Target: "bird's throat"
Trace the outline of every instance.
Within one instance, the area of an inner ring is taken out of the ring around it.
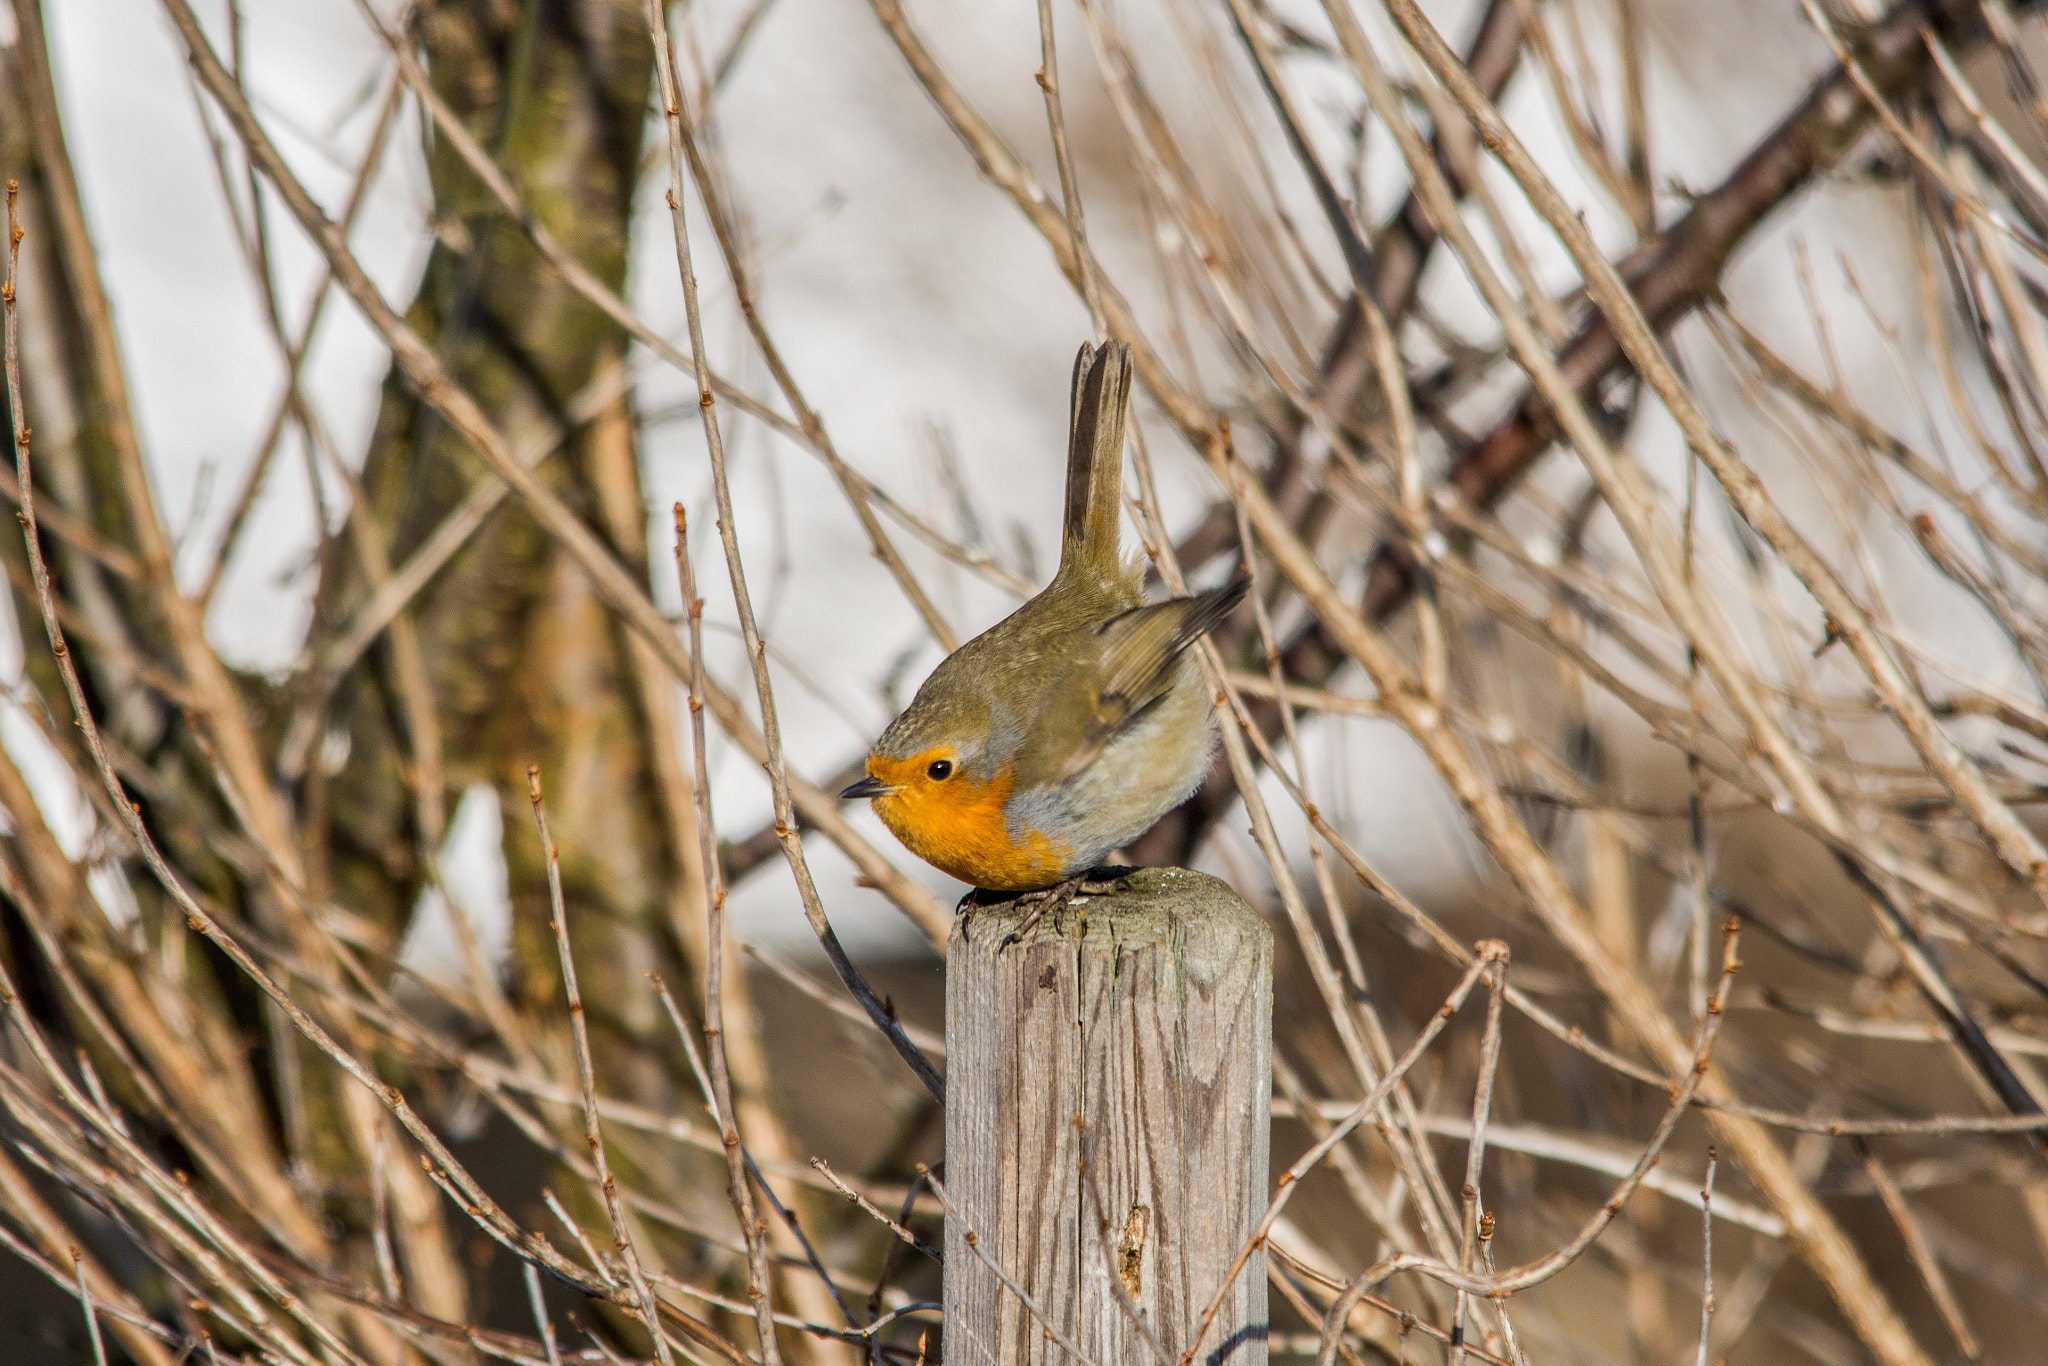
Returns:
[[[1035,830],[1012,836],[1005,815],[1014,784],[1014,765],[1005,765],[988,781],[977,784],[962,775],[944,783],[911,783],[874,800],[876,813],[914,854],[956,878],[990,890],[1030,890],[1059,882],[1072,851],[1064,840]]]

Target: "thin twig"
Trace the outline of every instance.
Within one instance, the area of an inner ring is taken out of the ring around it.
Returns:
[[[1063,1330],[1049,1318],[1046,1312],[1024,1287],[983,1247],[978,1232],[965,1224],[963,1215],[951,1203],[939,1178],[932,1174],[927,1166],[920,1164],[918,1170],[925,1178],[945,1211],[947,1219],[960,1228],[966,1244],[1008,1291],[1014,1294],[1032,1319],[1038,1324],[1046,1339],[1060,1347],[1076,1366],[1095,1366],[1093,1359]]]
[[[684,511],[680,502],[674,506],[677,562],[688,627],[693,670],[689,681],[689,705],[695,776],[692,786],[699,840],[699,864],[704,881],[705,939],[704,1035],[711,1062],[705,1077],[679,1013],[674,1014],[675,1026],[688,1050],[719,1132],[727,1171],[727,1191],[747,1252],[749,1291],[765,1366],[779,1366],[780,1358],[775,1336],[762,1224],[756,1219],[735,1115],[724,1041],[723,988],[726,890],[719,862],[701,692],[704,685],[702,642],[702,599],[697,595]],[[706,389],[707,429],[714,431]],[[664,1002],[670,998],[657,979],[656,987]]]
[[[887,1228],[903,1242],[929,1257],[935,1262],[943,1263],[943,1254],[924,1241],[897,1220],[891,1218],[863,1195],[844,1183],[822,1158],[813,1158],[810,1164],[849,1200]]]
[[[187,0],[162,0],[206,88],[226,112],[249,153],[334,270],[338,279],[376,332],[392,348],[395,363],[426,400],[521,499],[544,528],[587,575],[598,596],[639,634],[678,679],[687,679],[693,669],[670,624],[612,552],[552,489],[519,461],[510,444],[471,395],[452,379],[438,355],[390,306],[346,242],[284,160],[212,50]],[[808,821],[846,851],[865,876],[911,917],[934,945],[944,943],[950,918],[936,900],[883,859],[841,816],[835,797],[789,775],[777,756],[772,765],[783,801],[802,806]],[[701,691],[724,730],[763,762],[770,762],[770,749],[737,700],[708,682]]]
[[[782,1201],[768,1183],[752,1153],[740,1142],[738,1152],[748,1175],[782,1225],[795,1240],[808,1264],[849,1327],[855,1324],[854,1316],[819,1254],[793,1212]],[[700,1057],[679,1009],[659,974],[650,972],[648,976],[676,1033],[684,1045],[708,1110],[716,1124],[719,1110],[713,1082]],[[721,1125],[721,1150],[725,1152],[724,1129]]]
[[[551,925],[559,957],[582,1096],[586,1139],[614,1236],[614,1247],[623,1260],[629,1282],[640,1307],[661,1366],[674,1366],[653,1290],[644,1271],[606,1151],[596,1102],[594,1069],[586,1017],[573,957],[557,848],[551,836],[538,766],[527,766],[527,786],[546,865]],[[769,1366],[775,1366],[774,1357],[768,1357]]]
[[[84,1259],[77,1248],[70,1249],[74,1269],[76,1290],[85,1318],[95,1366],[107,1366],[107,1358],[99,1326],[97,1310],[87,1277]]]
[[[1350,1282],[1332,1305],[1324,1323],[1324,1339],[1317,1366],[1332,1366],[1338,1334],[1346,1316],[1359,1297],[1400,1271],[1415,1271],[1468,1292],[1499,1299],[1543,1283],[1569,1267],[1612,1221],[1661,1154],[1707,1070],[1723,1016],[1723,1005],[1739,961],[1736,956],[1739,922],[1730,921],[1725,937],[1721,978],[1699,1032],[1692,1066],[1673,1091],[1672,1101],[1631,1172],[1602,1206],[1567,1242],[1537,1260],[1497,1274],[1475,1275],[1432,1259],[1405,1253],[1386,1258]]]
[[[1194,1361],[1204,1339],[1242,1269],[1268,1236],[1305,1175],[1314,1168],[1331,1149],[1363,1121],[1376,1112],[1462,1004],[1474,985],[1495,961],[1495,954],[1505,949],[1496,942],[1484,946],[1414,1042],[1361,1101],[1333,1125],[1329,1132],[1279,1176],[1275,1195],[1246,1243],[1239,1249],[1214,1296],[1196,1321],[1196,1328],[1181,1356],[1183,1366]]]
[[[1490,1231],[1493,1222],[1482,1201],[1480,1184],[1486,1145],[1486,1135],[1500,1055],[1502,1010],[1509,954],[1506,945],[1501,943],[1493,957],[1489,979],[1488,1006],[1479,1059],[1478,1081],[1475,1088],[1462,1198],[1464,1213],[1461,1264],[1467,1272],[1476,1271],[1482,1225]],[[1453,1366],[1462,1365],[1468,1294],[1461,1289],[1455,1297]]]
[[[1717,1150],[1711,1144],[1707,1151],[1707,1164],[1700,1190],[1703,1247],[1702,1256],[1703,1280],[1699,1339],[1695,1366],[1707,1366],[1711,1324],[1715,1306],[1713,1271],[1713,1189],[1718,1160]]]
[[[550,1315],[546,1309],[538,1270],[531,1261],[522,1262],[522,1272],[529,1303],[545,1349],[548,1366],[562,1366]]]
[[[1943,1321],[1964,1357],[1973,1362],[1980,1359],[1982,1351],[1964,1316],[1946,1275],[1931,1249],[1903,1194],[1882,1161],[1867,1143],[1858,1143],[1865,1169],[1900,1234],[1908,1254],[1934,1302]]]

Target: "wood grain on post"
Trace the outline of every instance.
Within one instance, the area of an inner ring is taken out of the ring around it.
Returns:
[[[1082,897],[1008,944],[1028,916],[1010,904],[975,910],[955,921],[948,958],[946,1184],[957,1218],[949,1217],[945,1234],[944,1349],[947,1366],[1066,1366],[1068,1354],[967,1242],[967,1231],[1095,1366],[1156,1366],[1159,1360],[1120,1299],[1119,1284],[1162,1351],[1177,1360],[1268,1201],[1272,940],[1265,923],[1222,881],[1176,868],[1134,872],[1112,894]],[[1243,1269],[1197,1354],[1200,1366],[1264,1366],[1267,1355],[1266,1275],[1263,1250]]]

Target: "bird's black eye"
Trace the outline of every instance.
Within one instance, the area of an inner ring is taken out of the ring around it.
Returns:
[[[953,761],[942,759],[931,763],[927,770],[928,777],[935,781],[943,781],[951,775],[954,769]]]

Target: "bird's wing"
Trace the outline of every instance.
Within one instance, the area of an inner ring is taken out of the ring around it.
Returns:
[[[1194,643],[1223,620],[1244,596],[1250,581],[1242,575],[1221,588],[1204,594],[1139,607],[1116,616],[1097,629],[1099,651],[1077,744],[1061,766],[1060,781],[1086,769],[1118,734],[1139,720],[1165,697],[1173,682],[1180,657]]]

